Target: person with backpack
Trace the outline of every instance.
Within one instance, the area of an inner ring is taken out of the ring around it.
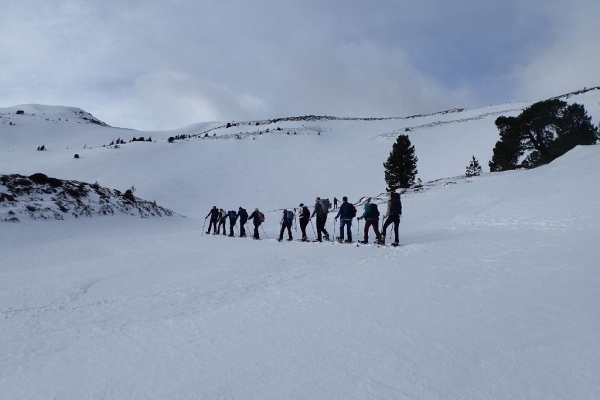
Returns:
[[[240,237],[246,237],[245,226],[248,220],[248,215],[247,211],[243,208],[239,206],[238,213],[240,220]]]
[[[218,234],[221,230],[221,226],[222,228],[222,234],[225,235],[226,235],[226,225],[227,213],[222,209],[220,209],[219,212],[219,221],[216,234]]]
[[[282,219],[280,225],[281,223],[281,227],[280,234],[278,240],[280,243],[283,239],[283,235],[286,228],[287,228],[288,232],[288,241],[294,240],[293,239],[291,229],[293,222],[294,218],[294,214],[293,211],[289,211],[284,209]]]
[[[338,200],[335,196],[334,198],[334,209],[337,209],[338,207]]]
[[[352,203],[348,203],[348,199],[345,195],[342,200],[342,203],[337,214],[335,218],[336,222],[340,217],[340,235],[338,239],[340,243],[344,242],[344,226],[346,226],[347,230],[347,240],[345,240],[346,243],[352,243],[352,233],[351,231],[353,218],[356,217],[356,209]]]
[[[301,241],[308,241],[308,238],[306,234],[306,228],[310,220],[310,212],[307,206],[306,206],[302,203],[300,203],[298,211],[299,222],[302,235]]]
[[[232,210],[228,212],[227,215],[229,219],[230,226],[230,230],[229,237],[233,237],[234,235],[234,231],[233,231],[235,224],[236,226],[238,216],[237,212],[233,210]]]
[[[205,218],[205,221],[210,215],[210,220],[208,229],[206,233],[206,234],[210,234],[211,228],[213,229],[213,233],[214,235],[217,231],[218,233],[217,223],[219,220],[220,216],[219,211],[216,206],[213,206],[213,207],[209,212]]]
[[[254,239],[259,240],[260,238],[258,227],[264,222],[264,213],[260,212],[258,208],[255,208],[254,212],[248,218],[253,220],[254,230],[254,236],[253,234]]]
[[[380,238],[381,236],[378,228],[379,212],[376,204],[371,202],[371,198],[368,198],[364,206],[363,216],[358,217],[359,220],[365,218],[364,236],[364,240],[358,242],[364,244],[369,244],[368,237],[369,227],[372,226],[374,231],[377,242],[380,243]]]
[[[325,228],[326,221],[330,206],[329,200],[325,198],[322,202],[319,196],[315,200],[315,207],[312,214],[310,218],[311,220],[316,214],[317,218],[316,220],[317,230],[317,241],[322,242],[323,234],[326,241],[330,241],[329,235]]]
[[[382,235],[380,239],[381,243],[385,243],[386,233],[387,228],[390,224],[394,224],[393,228],[394,230],[395,240],[392,244],[392,246],[399,246],[399,226],[400,220],[402,213],[402,206],[400,197],[401,197],[399,193],[391,192],[388,199],[387,204],[387,210],[384,216],[385,222],[382,229]]]

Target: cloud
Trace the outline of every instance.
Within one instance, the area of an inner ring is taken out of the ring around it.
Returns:
[[[541,7],[532,0],[482,1],[468,0],[451,6],[440,0],[426,0],[416,3],[346,0],[292,2],[268,0],[174,1],[143,0],[94,2],[75,0],[55,3],[41,0],[7,0],[0,30],[0,63],[0,106],[28,103],[79,106],[112,125],[143,129],[171,129],[206,120],[222,121],[310,114],[326,114],[344,116],[400,116],[456,107],[471,107],[504,101],[535,98],[592,84],[599,55],[591,48],[599,32],[593,16],[599,6],[587,0],[567,4],[562,0],[550,0]]]
[[[586,87],[592,87],[600,85],[598,70],[600,63],[600,55],[597,44],[600,37],[600,24],[597,17],[600,13],[600,4],[596,1],[581,0],[575,2],[551,1],[544,5],[543,11],[546,15],[552,28],[551,41],[541,41],[538,46],[528,48],[526,53],[522,55],[523,60],[513,69],[511,83],[514,88],[515,96],[529,100],[536,100],[565,93]]]

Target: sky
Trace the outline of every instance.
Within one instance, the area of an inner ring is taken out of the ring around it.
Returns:
[[[142,130],[166,130],[206,121],[235,121],[315,114],[348,117],[377,117],[406,116],[462,107],[472,108],[513,101],[535,101],[587,87],[599,86],[600,45],[600,3],[596,0],[487,0],[441,1],[344,0],[316,1],[259,0],[251,1],[153,0],[105,1],[63,0],[4,0],[0,20],[0,108],[29,103],[80,107],[111,125]]]

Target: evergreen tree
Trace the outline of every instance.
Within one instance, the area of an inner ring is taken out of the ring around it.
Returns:
[[[564,154],[578,145],[594,144],[598,139],[598,129],[591,124],[591,119],[587,114],[583,106],[575,103],[570,105],[560,99],[552,99],[536,103],[526,109],[518,117],[500,117],[495,121],[500,133],[500,138],[493,151],[493,157],[489,164],[491,172],[515,169],[521,167],[532,168],[548,163]]]
[[[472,156],[472,160],[471,160],[469,165],[466,167],[466,171],[465,176],[468,178],[481,175],[482,169],[478,161],[475,157],[476,156]]]
[[[385,169],[385,179],[388,191],[394,191],[400,188],[408,188],[413,185],[417,174],[417,163],[418,159],[415,154],[415,148],[411,143],[408,135],[399,135],[386,162],[383,165]]]

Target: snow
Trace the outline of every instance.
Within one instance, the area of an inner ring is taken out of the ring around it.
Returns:
[[[403,198],[400,248],[276,241],[280,211],[268,212],[264,230],[270,239],[258,241],[202,234],[204,218],[211,206],[271,210],[311,203],[316,195],[349,196],[352,201],[384,192],[383,164],[394,140],[378,137],[404,128],[482,116],[491,110],[485,109],[418,118],[375,121],[344,120],[278,122],[303,134],[263,134],[254,139],[191,139],[168,144],[168,136],[196,133],[197,125],[175,132],[131,132],[131,136],[151,135],[157,143],[129,143],[118,149],[102,148],[122,130],[90,124],[64,123],[48,152],[37,152],[45,120],[0,125],[0,172],[27,174],[38,172],[61,178],[95,182],[123,190],[135,184],[137,195],[191,217],[142,219],[120,216],[68,219],[64,221],[34,220],[0,224],[0,385],[2,398],[130,399],[163,398],[331,398],[595,399],[600,396],[600,292],[598,267],[600,227],[599,146],[578,147],[551,164],[534,170],[487,174],[471,179],[458,178],[474,154],[485,167],[498,134],[493,129],[494,116],[409,131],[419,159],[419,175],[424,181],[445,178]],[[574,102],[583,95],[590,105],[600,97],[595,90],[568,99]],[[91,146],[78,161],[72,158],[73,147]],[[320,136],[302,129],[302,125],[323,128]],[[490,108],[514,113],[515,103]],[[35,147],[15,144],[15,132]],[[233,133],[232,128],[219,128],[216,136]],[[248,131],[251,126],[238,126],[238,132]],[[202,130],[221,125],[204,123]]]

